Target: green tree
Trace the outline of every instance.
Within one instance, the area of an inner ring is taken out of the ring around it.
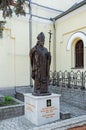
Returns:
[[[25,15],[26,14],[24,8],[24,6],[25,0],[0,0],[0,11],[1,9],[3,13],[2,14],[4,18],[9,17],[11,17],[13,13],[14,11],[17,16],[21,15]]]

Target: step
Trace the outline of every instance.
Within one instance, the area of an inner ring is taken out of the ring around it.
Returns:
[[[69,112],[65,111],[60,111],[60,119],[62,119],[62,120],[71,118],[71,114]]]

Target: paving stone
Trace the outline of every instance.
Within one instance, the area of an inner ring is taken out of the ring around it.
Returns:
[[[24,115],[22,116],[17,117],[4,120],[0,120],[0,130],[52,130],[50,129],[55,130],[66,130],[67,127],[63,126],[63,128],[59,129],[61,128],[57,128],[58,125],[61,127],[60,123],[61,125],[60,121],[64,121],[65,122],[61,124],[63,125],[64,123],[65,125],[68,124],[67,121],[68,120],[70,119],[63,120],[60,120],[58,124],[58,121],[57,121],[44,125],[38,127],[26,119]],[[66,111],[70,113],[71,113],[71,118],[72,117],[74,121],[72,122],[75,123],[75,121],[74,117],[83,116],[81,115],[86,115],[86,110],[84,110],[74,106],[72,106],[69,104],[65,102],[61,102],[61,110]],[[81,119],[84,119],[85,121],[85,117],[83,118],[84,117],[78,119],[79,123]],[[71,119],[70,121],[68,122],[71,123]]]

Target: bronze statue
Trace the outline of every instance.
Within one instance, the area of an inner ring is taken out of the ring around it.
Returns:
[[[32,78],[34,81],[34,92],[32,94],[37,96],[44,95],[42,96],[46,95],[50,95],[49,90],[48,92],[49,78],[49,74],[51,61],[51,57],[50,52],[48,52],[47,48],[44,47],[44,45],[45,37],[43,32],[42,32],[37,36],[37,40],[38,40],[36,45],[30,50],[30,58],[32,70]]]

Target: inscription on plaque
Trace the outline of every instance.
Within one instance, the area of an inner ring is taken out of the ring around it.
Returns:
[[[49,118],[54,117],[57,109],[55,106],[49,106],[51,107],[46,107],[41,109],[42,117],[47,118]]]
[[[26,110],[29,110],[30,112],[34,112],[35,107],[36,106],[29,103],[26,103]]]

